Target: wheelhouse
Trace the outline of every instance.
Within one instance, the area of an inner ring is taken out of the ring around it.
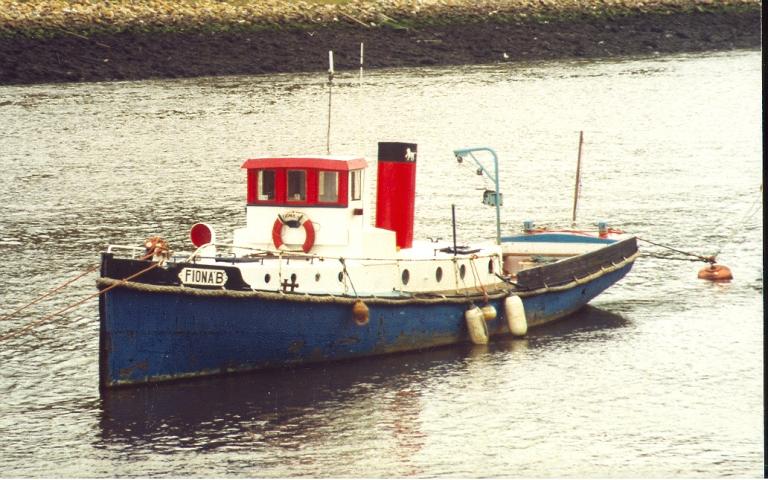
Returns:
[[[315,157],[297,157],[293,158],[269,158],[249,159],[241,166],[247,170],[247,206],[323,207],[347,207],[349,202],[362,199],[363,172],[368,164],[364,158]]]

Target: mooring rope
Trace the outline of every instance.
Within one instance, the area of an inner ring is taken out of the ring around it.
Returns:
[[[667,245],[662,244],[645,239],[639,237],[635,237],[639,240],[650,244],[656,246],[663,248],[685,255],[695,257],[700,260],[709,263],[715,263],[715,255],[711,256],[704,256],[689,252],[677,249]]]
[[[470,300],[469,289],[464,279],[460,274],[460,268],[458,264],[458,260],[454,252],[453,262],[453,266],[455,282],[456,291],[458,292],[463,290],[466,298],[469,303],[473,302]],[[463,285],[463,289],[460,288],[459,283],[459,279]]]
[[[641,256],[645,258],[654,258],[662,260],[684,261],[689,262],[697,262],[702,261],[698,258],[692,258],[676,257],[668,255],[661,254],[647,253],[643,253]]]
[[[94,293],[73,304],[67,306],[36,321],[32,322],[21,328],[12,331],[0,337],[0,341],[4,341],[11,338],[18,336],[30,330],[35,327],[51,320],[57,316],[67,312],[81,305],[87,301],[119,286],[159,266],[162,262],[155,262],[148,267],[121,280],[116,283]]]
[[[483,283],[480,278],[479,272],[474,262],[475,259],[478,258],[475,254],[470,257],[470,265],[472,269],[473,277],[475,281],[475,288],[477,289],[479,283],[481,291],[482,291],[485,303],[489,302],[488,301],[488,295],[485,287]]]
[[[761,197],[758,197],[750,206],[744,216],[736,225],[731,233],[721,244],[715,253],[709,256],[705,256],[677,249],[670,246],[648,240],[640,237],[635,237],[639,240],[668,250],[695,258],[696,260],[661,256],[649,254],[645,254],[648,256],[661,259],[676,260],[701,261],[714,265],[716,262],[716,258],[722,251],[725,245],[729,244],[746,222],[750,220],[763,206],[759,201]],[[760,190],[762,193],[762,184]]]
[[[342,265],[344,274],[349,281],[350,285],[352,288],[355,297],[357,297],[358,296],[352,280],[350,275],[349,274],[346,265],[344,257],[340,257],[339,260]]]
[[[125,285],[131,280],[160,266],[166,261],[167,257],[163,252],[159,252],[153,243],[150,251],[145,255],[140,258],[140,260],[145,260],[156,255],[161,254],[159,259],[147,267],[104,288],[78,301],[28,324],[23,327],[17,329],[0,336],[0,342],[13,338],[25,333],[30,332],[32,328],[44,324],[65,313],[81,305],[91,299],[99,296],[115,288]],[[197,255],[200,250],[208,245],[207,244],[198,248],[188,257],[187,261],[189,261]]]
[[[65,282],[34,299],[28,303],[18,308],[12,312],[0,318],[0,322],[5,321],[9,319],[31,306],[37,303],[59,291],[68,286],[99,268],[100,264],[94,264],[73,278]],[[153,251],[143,256],[138,260],[146,260],[154,254],[154,249]]]
[[[87,275],[93,272],[99,268],[99,264],[95,264],[90,267],[73,278],[68,280],[36,298],[6,315],[0,318],[0,322],[8,320],[22,311],[61,290]]]
[[[724,245],[731,243],[733,239],[744,225],[762,208],[762,202],[760,202],[762,196],[760,194],[750,206],[747,210],[741,221],[739,221],[733,229],[731,233],[727,238],[722,244],[722,245],[713,256],[716,256],[720,254],[724,247]],[[762,183],[760,189],[761,194],[762,194]]]

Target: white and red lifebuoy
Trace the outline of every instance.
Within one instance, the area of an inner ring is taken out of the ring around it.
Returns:
[[[302,246],[302,251],[308,253],[314,245],[315,239],[315,232],[312,221],[299,212],[289,212],[283,215],[278,215],[273,225],[272,232],[272,237],[275,248],[279,249],[284,243],[282,236],[282,231],[284,226],[291,228],[303,227],[305,232],[305,240]]]

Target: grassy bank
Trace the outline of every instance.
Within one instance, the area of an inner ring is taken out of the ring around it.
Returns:
[[[559,0],[413,0],[261,1],[227,0],[144,1],[48,0],[16,1],[0,0],[0,84],[144,79],[307,71],[320,71],[327,68],[327,50],[334,50],[337,68],[357,68],[360,42],[365,43],[367,68],[468,64],[567,58],[596,58],[752,48],[759,48],[761,40],[761,4],[756,0]]]
[[[0,0],[0,36],[7,37],[49,38],[61,35],[77,35],[88,36],[124,33],[212,33],[333,27],[417,29],[430,27],[491,21],[495,23],[580,21],[596,19],[608,20],[641,14],[664,15],[692,13],[729,13],[760,10],[760,0],[477,0],[316,0],[312,1],[242,0],[151,0],[139,2],[128,0],[42,0],[18,1]]]

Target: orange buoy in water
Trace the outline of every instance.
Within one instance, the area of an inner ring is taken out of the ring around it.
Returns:
[[[698,273],[698,278],[707,280],[712,281],[724,281],[734,279],[731,271],[728,267],[723,265],[712,264],[709,266],[701,269]]]

